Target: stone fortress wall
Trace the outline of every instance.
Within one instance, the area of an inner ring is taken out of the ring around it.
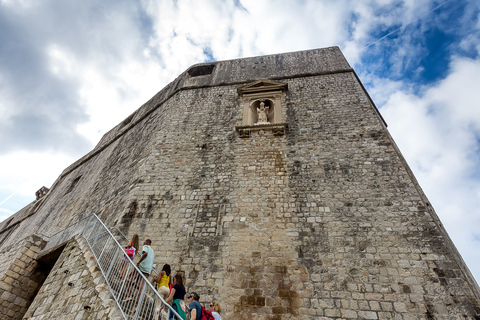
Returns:
[[[185,275],[187,290],[200,292],[202,302],[218,299],[224,307],[223,319],[337,319],[478,319],[480,315],[480,297],[478,287],[452,243],[387,130],[384,122],[359,80],[337,47],[194,65],[129,117],[106,134],[95,148],[64,171],[45,196],[23,209],[11,219],[0,224],[0,251],[31,234],[52,234],[95,211],[109,227],[116,226],[130,236],[135,233],[152,240],[158,268],[167,263]],[[249,107],[254,99],[267,101],[271,125],[252,125],[256,110]],[[54,268],[68,259],[63,253]]]

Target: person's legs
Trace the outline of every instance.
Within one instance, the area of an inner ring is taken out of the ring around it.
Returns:
[[[170,292],[170,290],[169,288],[164,286],[161,286],[157,288],[158,292],[163,299],[166,300]],[[157,310],[159,314],[165,308],[164,303],[160,301],[161,300],[157,298],[158,300],[158,306]],[[168,310],[168,309],[169,308],[165,309]]]
[[[128,262],[127,262],[123,260],[121,262],[121,281],[124,281],[125,279],[126,274],[127,270]]]
[[[174,319],[176,318],[174,314],[170,311],[170,314],[169,319]],[[172,304],[172,308],[176,311],[177,311],[177,307],[176,304]]]
[[[132,300],[132,295],[135,294],[131,292],[131,290],[137,290],[137,296],[134,302],[133,307],[134,305],[134,310],[136,309],[140,300],[141,294],[144,288],[145,281],[143,277],[134,271],[130,274],[130,278],[133,278],[133,281],[128,285],[129,289],[127,292],[127,298],[122,302],[126,302]],[[150,274],[143,273],[144,276],[148,279],[149,275]],[[136,287],[133,289],[131,289],[131,287]]]
[[[164,286],[160,286],[158,289],[159,294],[161,295],[164,300],[167,298],[170,292],[170,289],[169,288]]]
[[[141,278],[140,275],[136,274],[135,270],[133,270],[127,277],[127,278],[125,281],[126,292],[124,296],[125,296],[125,300],[132,300],[132,290],[134,290],[136,289],[132,287],[138,287],[139,278]]]
[[[170,291],[168,287],[163,286],[159,286],[157,289],[160,296],[165,300],[168,296]],[[156,301],[156,315],[155,317],[157,318],[164,308],[164,304],[157,296]]]
[[[142,287],[145,285],[145,281],[144,278],[139,275],[138,274],[137,283],[138,291],[137,302],[137,304],[140,299],[141,294],[144,288]],[[148,279],[148,278],[150,275],[142,272],[144,276]]]

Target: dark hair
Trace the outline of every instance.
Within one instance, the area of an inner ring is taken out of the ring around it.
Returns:
[[[194,298],[193,299],[196,301],[199,301],[200,297],[200,295],[198,293],[194,292],[192,292],[190,296]]]
[[[177,283],[184,291],[185,289],[185,285],[184,287],[182,276],[180,274],[176,274],[174,277],[176,281],[176,285]]]
[[[148,243],[149,246],[152,242],[150,239],[147,239],[144,241]]]
[[[171,272],[171,268],[169,264],[164,264],[163,269],[162,267],[162,271],[165,271],[166,275],[169,276],[170,276]]]

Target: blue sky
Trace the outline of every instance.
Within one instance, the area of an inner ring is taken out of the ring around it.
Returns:
[[[213,60],[221,60],[333,46],[339,46],[360,77],[389,126],[389,130],[475,277],[480,280],[480,230],[480,143],[480,2],[476,0],[431,1],[427,0],[297,1],[289,0],[228,0],[206,1],[180,0],[104,1],[0,0],[0,142],[0,219],[4,219],[34,200],[34,193],[42,186],[50,187],[63,169],[93,148],[103,134],[120,122],[192,64]]]

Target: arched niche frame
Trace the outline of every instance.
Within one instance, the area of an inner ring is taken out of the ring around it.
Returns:
[[[251,132],[261,130],[272,131],[274,135],[283,135],[288,125],[284,120],[284,106],[285,96],[288,84],[265,79],[252,82],[237,89],[238,94],[241,98],[243,106],[243,112],[242,125],[235,127],[241,137],[249,137]]]
[[[275,111],[280,111],[275,109],[275,101],[270,98],[261,98],[253,100],[250,105],[248,110],[244,113],[247,117],[245,124],[248,125],[254,125],[271,123],[275,123]],[[263,119],[261,118],[263,113]]]

